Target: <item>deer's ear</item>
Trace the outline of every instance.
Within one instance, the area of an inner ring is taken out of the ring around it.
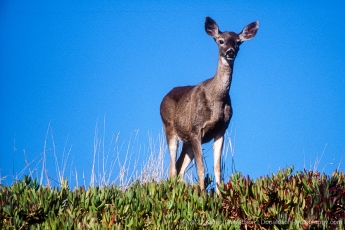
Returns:
[[[259,22],[257,21],[251,23],[244,28],[241,33],[238,34],[242,42],[248,40],[252,39],[256,34],[258,30],[259,26]]]
[[[214,38],[217,37],[217,36],[219,32],[218,26],[216,22],[211,18],[210,17],[206,17],[205,22],[205,30],[208,35],[214,37]]]

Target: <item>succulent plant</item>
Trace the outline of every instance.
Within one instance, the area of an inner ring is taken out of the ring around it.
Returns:
[[[177,178],[157,183],[153,181],[144,184],[134,183],[124,191],[115,186],[84,188],[80,187],[70,190],[67,180],[63,180],[59,188],[39,185],[37,181],[27,176],[9,186],[0,185],[0,229],[90,229],[165,229],[169,228],[182,229],[304,229],[344,229],[345,211],[345,181],[344,172],[335,171],[331,176],[310,171],[297,172],[292,174],[293,166],[277,173],[254,180],[239,173],[233,174],[227,183],[218,185],[222,196],[217,195],[211,191],[207,193],[201,192],[199,186],[183,183]]]

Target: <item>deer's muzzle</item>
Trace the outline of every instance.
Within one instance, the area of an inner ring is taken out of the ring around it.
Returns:
[[[229,60],[233,60],[236,56],[236,54],[235,50],[231,48],[232,49],[229,49],[226,53],[226,58]]]

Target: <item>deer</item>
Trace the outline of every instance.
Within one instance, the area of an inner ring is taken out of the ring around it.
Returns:
[[[187,167],[194,158],[197,168],[197,172],[201,191],[205,191],[204,165],[203,161],[202,144],[210,142],[213,138],[214,170],[214,175],[216,183],[216,193],[220,195],[219,186],[221,182],[221,157],[224,141],[224,136],[230,122],[233,112],[229,92],[232,80],[234,62],[239,50],[240,45],[245,41],[252,39],[257,33],[259,25],[258,20],[247,25],[240,33],[230,32],[221,32],[216,22],[211,17],[206,17],[205,22],[205,30],[208,35],[212,37],[217,44],[219,49],[217,70],[213,78],[208,79],[197,85],[191,86],[179,86],[172,89],[163,99],[160,105],[160,112],[169,152],[170,152],[170,166],[169,177],[175,177],[180,174],[182,181]],[[177,162],[176,159],[179,141],[183,143],[181,152]]]

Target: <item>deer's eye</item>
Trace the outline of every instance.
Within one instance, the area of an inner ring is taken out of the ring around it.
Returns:
[[[224,44],[224,41],[223,40],[219,40],[219,44]]]

